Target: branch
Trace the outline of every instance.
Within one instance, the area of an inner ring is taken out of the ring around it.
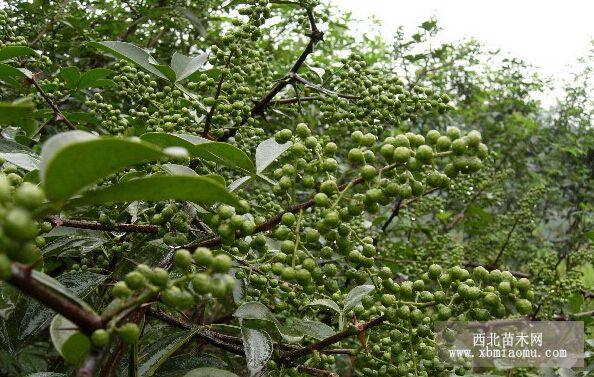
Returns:
[[[205,120],[205,124],[203,132],[203,137],[207,137],[209,134],[211,123],[215,112],[218,99],[221,93],[223,83],[225,79],[225,73],[221,73],[217,86],[215,95],[214,97],[215,101],[209,110],[208,114],[206,116]],[[233,54],[230,54],[225,65],[225,68],[228,68]]]
[[[314,52],[315,47],[317,43],[323,40],[324,33],[317,28],[314,15],[311,9],[306,10],[310,25],[309,42],[289,71],[290,72],[281,79],[271,88],[269,92],[262,96],[260,100],[253,106],[250,112],[250,116],[244,118],[238,126],[228,130],[219,140],[224,141],[234,136],[241,127],[246,124],[249,118],[263,113],[265,109],[269,106],[274,97],[283,89],[295,79],[294,76],[299,70],[309,55]]]
[[[301,102],[312,101],[320,100],[324,97],[316,96],[306,96],[304,97],[284,98],[285,99],[274,100],[270,102],[270,106],[289,104],[292,104]]]
[[[516,218],[510,230],[507,235],[506,239],[499,252],[492,264],[493,266],[497,265],[504,252],[508,246],[511,239],[511,237],[519,221],[519,218]]]
[[[346,94],[341,93],[329,90],[317,84],[313,83],[308,80],[297,74],[294,74],[294,80],[301,83],[307,87],[327,95],[336,96],[341,98],[350,99],[361,99],[361,96]]]
[[[296,368],[298,372],[306,374],[317,377],[339,377],[339,375],[333,372],[315,368],[304,366],[306,365],[301,365]]]
[[[233,343],[237,343],[242,344],[242,340],[239,338],[217,333],[213,331],[204,329],[201,329],[194,335],[209,344],[240,356],[246,356],[242,346],[238,346],[224,341],[228,341],[232,338],[234,339]],[[147,312],[148,315],[158,319],[166,323],[179,328],[190,330],[196,328],[197,326],[192,324],[180,321],[162,311],[157,309],[149,308]]]
[[[76,325],[82,331],[87,334],[91,334],[95,330],[102,328],[104,325],[101,317],[96,314],[92,313],[40,282],[32,276],[32,267],[15,262],[11,264],[12,274],[7,281],[24,293],[42,303],[48,307],[59,313]]]
[[[43,98],[48,105],[54,112],[54,118],[56,121],[65,123],[70,129],[77,130],[76,126],[69,120],[66,118],[57,106],[51,99],[39,84],[34,76],[31,76],[28,80],[36,89]]]
[[[315,343],[313,343],[303,348],[293,351],[287,353],[282,356],[283,363],[289,366],[297,359],[310,353],[316,350],[320,350],[354,335],[358,335],[366,330],[382,324],[386,317],[383,315],[369,321],[358,325],[354,329],[350,328]]]
[[[93,377],[96,371],[101,365],[104,354],[104,349],[92,349],[89,353],[84,361],[77,371],[76,377]]]
[[[482,190],[477,190],[477,191],[470,199],[466,204],[463,209],[454,216],[452,221],[444,226],[444,231],[447,232],[449,231],[457,225],[464,217],[466,213],[466,212],[472,203],[479,197],[482,192]]]
[[[98,222],[79,220],[64,219],[57,216],[51,216],[47,218],[54,227],[61,226],[84,229],[88,229],[108,231],[117,231],[139,233],[144,233],[153,234],[158,233],[159,227],[155,225],[143,224],[130,224],[124,223],[111,226],[105,225]]]
[[[286,213],[292,213],[296,214],[300,211],[305,210],[313,206],[315,201],[311,198],[304,202],[296,204],[278,213],[263,223],[257,226],[254,231],[254,234],[264,232],[272,229],[280,223],[282,216]],[[219,236],[195,242],[184,247],[187,249],[193,250],[199,247],[211,247],[220,246],[222,243],[222,238]],[[359,177],[351,181],[343,184],[338,187],[339,192],[343,190],[348,186],[353,186],[361,184],[366,181],[361,177]],[[398,166],[398,164],[390,164],[379,170],[382,173],[391,170]],[[432,189],[425,192],[428,193],[433,191],[436,189]],[[408,201],[413,201],[417,199],[413,198]]]

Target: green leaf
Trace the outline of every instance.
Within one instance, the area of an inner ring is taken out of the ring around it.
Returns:
[[[594,241],[594,229],[591,230],[585,233],[585,236],[591,240]]]
[[[139,357],[140,365],[138,371],[140,376],[152,376],[163,363],[172,356],[172,354],[189,341],[199,330],[198,327],[197,329],[186,331],[179,331],[160,338],[155,342],[143,349]]]
[[[343,313],[349,312],[348,311],[360,303],[365,296],[375,289],[375,285],[361,285],[355,287],[348,293],[344,303]]]
[[[60,69],[59,76],[63,79],[66,84],[66,88],[73,89],[77,87],[80,77],[80,70],[74,66],[64,67]]]
[[[273,162],[289,148],[293,144],[290,142],[283,144],[278,144],[274,138],[270,138],[261,142],[257,147],[256,152],[256,171],[258,174],[265,170],[269,165]]]
[[[176,74],[174,70],[170,67],[169,66],[156,63],[157,64],[151,64],[160,71],[170,82],[175,83],[176,81]]]
[[[28,154],[22,153],[0,153],[0,156],[5,160],[27,171],[32,171],[38,169],[40,162],[39,158],[33,156]]]
[[[221,142],[213,142],[203,138],[195,136],[182,134],[152,133],[147,133],[139,137],[143,140],[162,147],[178,146],[187,149],[191,156],[200,158],[233,168],[239,169],[245,173],[250,175],[255,172],[255,168],[250,158],[241,150],[230,144]]]
[[[333,300],[329,299],[316,299],[306,305],[306,307],[311,306],[323,306],[332,310],[338,313],[341,313],[341,310],[339,306]]]
[[[167,172],[170,174],[175,175],[187,175],[194,176],[198,175],[194,170],[188,167],[183,165],[173,164],[163,164],[161,167]]]
[[[16,57],[29,56],[36,56],[37,52],[29,47],[25,46],[14,46],[10,45],[12,46],[7,46],[0,48],[0,61],[11,59]]]
[[[58,278],[61,280],[57,280],[39,271],[33,270],[31,277],[46,286],[54,290],[63,296],[78,304],[82,307],[92,312],[94,311],[89,306],[82,298],[89,294],[94,289],[106,280],[107,276],[84,271],[80,272],[75,271],[66,273]]]
[[[273,341],[268,333],[258,330],[247,328],[242,326],[241,332],[246,358],[247,366],[253,376],[260,372],[272,355],[273,351]]]
[[[205,204],[224,203],[237,206],[238,202],[237,198],[229,193],[219,178],[214,178],[210,176],[161,176],[155,175],[150,177],[135,179],[115,184],[107,187],[84,193],[82,197],[73,199],[70,205],[77,206],[91,204],[95,205],[136,201],[157,201],[174,199],[190,201],[199,204]]]
[[[183,80],[188,77],[201,68],[205,65],[208,60],[208,53],[204,53],[200,55],[193,57],[189,57],[179,53],[175,52],[172,57],[171,62],[171,67],[175,72],[178,82]]]
[[[131,140],[112,137],[100,137],[81,131],[70,131],[53,136],[45,144],[41,154],[40,177],[43,183],[47,197],[52,200],[66,199],[95,182],[131,165],[163,158],[165,154],[150,144]]]
[[[22,71],[10,65],[0,63],[0,81],[16,87],[20,86],[21,80],[25,78]]]
[[[317,340],[321,340],[331,336],[336,333],[331,327],[325,324],[318,321],[305,320],[301,319],[294,319],[291,328],[294,328],[295,331],[315,339]]]
[[[296,332],[296,328],[285,326],[278,321],[270,310],[264,305],[258,302],[250,302],[242,304],[233,315],[240,320],[261,320],[273,323],[281,336],[288,342],[298,342],[303,338],[303,334]]]
[[[207,142],[196,145],[191,151],[191,154],[204,159],[216,162],[216,163],[238,169],[247,174],[252,174],[256,171],[253,163],[249,157],[241,150],[230,144],[222,142]]]
[[[78,81],[77,87],[80,89],[84,89],[86,88],[95,86],[100,80],[114,73],[112,70],[103,68],[95,68],[83,73]]]
[[[236,374],[220,369],[212,367],[205,367],[196,369],[190,371],[183,376],[185,377],[238,377]]]
[[[68,362],[75,365],[79,365],[85,358],[91,346],[90,340],[85,335],[78,331],[75,325],[61,315],[56,315],[52,321],[50,327],[50,334],[53,345],[63,358]]]
[[[201,357],[191,353],[186,353],[171,357],[159,368],[155,374],[156,377],[182,377],[189,372],[195,369],[209,367],[213,368],[214,367],[222,368],[227,367],[226,363],[220,359],[210,355],[201,354]]]
[[[116,57],[129,61],[138,65],[147,71],[161,78],[168,79],[154,64],[158,64],[154,58],[145,50],[137,46],[127,42],[111,41],[104,41],[102,42],[89,42],[89,45],[107,52]]]
[[[32,118],[34,106],[33,102],[28,99],[22,99],[17,101],[9,103],[4,102],[0,102],[0,124],[13,124],[18,123],[27,118]]]

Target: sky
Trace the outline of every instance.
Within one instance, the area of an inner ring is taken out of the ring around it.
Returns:
[[[473,37],[482,42],[490,49],[500,49],[511,56],[518,57],[536,66],[541,73],[559,79],[568,78],[571,71],[571,66],[580,56],[585,56],[592,47],[591,42],[594,38],[594,0],[405,0],[331,0],[342,9],[352,11],[354,18],[364,20],[374,15],[383,21],[382,31],[388,37],[398,26],[403,26],[406,33],[412,34],[420,23],[432,16],[437,17],[438,23],[443,29],[441,33],[444,40],[450,41],[461,40]]]

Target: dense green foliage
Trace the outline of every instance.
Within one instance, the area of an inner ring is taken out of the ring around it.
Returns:
[[[426,21],[412,37],[399,32],[388,44],[384,38],[352,36],[349,18],[319,0],[91,1],[13,0],[0,11],[0,152],[3,162],[0,179],[0,375],[100,376],[429,376],[470,375],[485,372],[439,361],[433,343],[435,320],[583,319],[588,346],[594,344],[591,298],[594,287],[594,142],[591,58],[585,58],[563,97],[550,109],[544,109],[534,96],[549,86],[521,61],[500,58],[473,41],[429,46],[439,30],[435,21]],[[548,375],[587,375],[592,365],[581,371],[547,371]],[[513,376],[538,376],[541,370],[517,370]],[[488,370],[491,375],[513,375],[508,371]]]

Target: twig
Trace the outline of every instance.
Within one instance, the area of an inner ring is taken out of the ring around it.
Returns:
[[[306,374],[317,377],[339,377],[339,375],[333,372],[315,368],[304,366],[306,365],[301,365],[296,368],[298,372]]]
[[[293,364],[295,360],[300,358],[316,350],[324,349],[331,345],[339,342],[347,338],[361,333],[367,330],[383,323],[385,319],[385,315],[383,315],[369,321],[358,325],[354,328],[350,328],[317,342],[311,344],[303,348],[293,351],[287,353],[282,356],[282,360],[284,364],[289,366]]]
[[[224,141],[234,136],[241,127],[246,124],[249,118],[263,113],[265,109],[269,106],[274,97],[283,89],[295,79],[294,76],[299,70],[309,55],[314,52],[315,47],[319,42],[323,40],[324,33],[318,29],[313,12],[310,8],[306,10],[310,26],[309,41],[306,47],[297,59],[289,71],[290,72],[281,79],[270,89],[268,93],[264,94],[261,98],[252,108],[250,112],[250,116],[244,118],[239,125],[227,131],[219,140]]]
[[[282,216],[286,213],[292,213],[296,214],[300,211],[305,210],[313,206],[315,201],[311,198],[304,202],[296,204],[278,213],[266,221],[255,228],[254,233],[264,232],[272,229],[280,223]],[[217,236],[212,238],[195,242],[184,247],[191,250],[198,248],[199,247],[213,247],[221,245],[222,241],[221,237]],[[351,181],[343,184],[338,187],[338,190],[341,191],[348,186],[358,185],[366,181],[361,176]],[[399,164],[392,164],[380,169],[380,173],[394,169]],[[432,192],[433,189],[427,192]]]
[[[90,312],[79,305],[50,288],[40,282],[32,276],[32,267],[15,262],[11,264],[12,274],[7,282],[19,289],[20,291],[37,300],[59,313],[76,325],[82,331],[87,334],[91,334],[94,330],[102,328],[104,324],[100,316]]]
[[[28,80],[36,89],[46,102],[51,109],[53,110],[54,114],[54,118],[56,121],[65,123],[70,129],[77,130],[76,126],[69,120],[66,118],[57,106],[51,99],[39,84],[35,76],[31,76]]]
[[[470,199],[466,204],[462,210],[455,215],[452,219],[452,221],[444,226],[444,231],[447,232],[449,231],[457,225],[464,217],[467,211],[474,201],[479,197],[482,192],[482,190],[477,190],[476,192]]]
[[[145,224],[128,224],[126,223],[116,224],[112,226],[105,225],[98,222],[79,220],[64,219],[56,216],[51,216],[47,218],[54,227],[61,226],[76,228],[109,231],[117,231],[139,233],[146,233],[153,234],[158,233],[159,227],[155,225]]]
[[[211,123],[216,109],[218,98],[220,97],[222,86],[226,76],[225,73],[221,73],[217,86],[216,91],[214,98],[215,101],[209,110],[206,116],[205,120],[205,124],[203,132],[203,137],[207,137],[209,134]],[[226,69],[228,68],[233,54],[230,54],[226,61],[225,68]]]
[[[104,355],[104,349],[99,349],[93,348],[89,353],[84,361],[77,371],[76,373],[76,377],[93,377],[100,366]]]
[[[497,265],[504,252],[508,246],[511,239],[513,233],[519,221],[519,218],[516,218],[510,230],[507,235],[506,239],[499,252],[492,264],[493,266]]]

